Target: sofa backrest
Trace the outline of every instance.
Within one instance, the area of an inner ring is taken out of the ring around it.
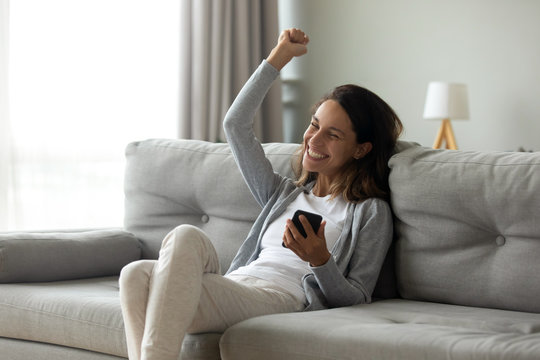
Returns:
[[[241,176],[227,144],[214,143],[192,140],[177,140],[153,139],[129,144],[126,149],[125,196],[125,212],[124,227],[142,241],[142,258],[157,258],[161,243],[166,234],[180,224],[189,224],[197,226],[207,233],[215,246],[220,258],[222,271],[226,271],[236,252],[243,241],[261,209],[255,201]],[[298,147],[298,144],[279,144],[275,143],[262,146],[276,171],[287,176],[292,176],[291,156]]]
[[[395,250],[397,282],[400,294],[403,298],[466,305],[535,312],[540,312],[540,260],[540,153],[476,152],[437,150],[419,147],[413,147],[395,155],[389,162],[392,205],[396,218],[397,241]]]

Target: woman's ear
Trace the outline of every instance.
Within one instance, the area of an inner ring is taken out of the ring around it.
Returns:
[[[358,160],[366,156],[372,149],[372,147],[373,147],[371,142],[364,142],[366,143],[359,144],[357,145],[357,149],[354,155],[354,158]]]

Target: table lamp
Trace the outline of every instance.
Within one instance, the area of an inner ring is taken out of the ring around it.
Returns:
[[[463,84],[440,82],[430,82],[428,86],[423,117],[426,119],[442,119],[442,123],[434,143],[433,148],[437,149],[441,147],[443,141],[445,141],[446,149],[457,150],[457,147],[454,134],[451,126],[450,119],[460,119],[467,120],[469,117],[469,111],[467,90],[467,86]]]

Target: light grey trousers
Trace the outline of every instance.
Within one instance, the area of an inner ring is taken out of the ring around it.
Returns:
[[[221,332],[238,322],[251,317],[268,314],[301,311],[305,305],[267,281],[251,277],[225,277],[221,275],[217,254],[211,242],[202,230],[189,225],[181,225],[169,233],[163,241],[158,260],[142,260],[131,263],[123,268],[120,277],[120,300],[125,327],[129,360],[177,360],[185,333]]]

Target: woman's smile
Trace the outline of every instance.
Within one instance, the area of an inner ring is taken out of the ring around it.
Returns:
[[[324,159],[328,157],[329,156],[318,152],[314,150],[308,145],[307,150],[307,155],[315,161]]]
[[[306,170],[319,174],[319,180],[322,180],[321,176],[332,178],[341,172],[344,167],[351,161],[358,148],[356,141],[356,135],[353,129],[352,123],[346,112],[339,103],[333,100],[328,100],[321,104],[313,116],[311,122],[304,135],[304,145],[306,149],[303,158],[303,166]]]

